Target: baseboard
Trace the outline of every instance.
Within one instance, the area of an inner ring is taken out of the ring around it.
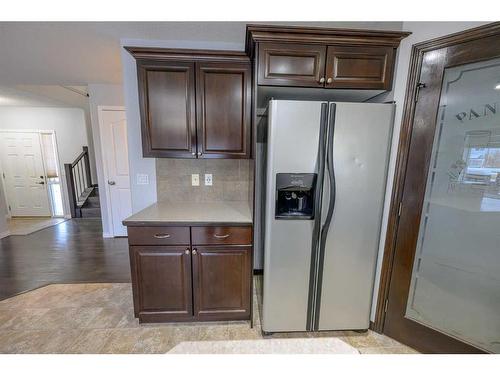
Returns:
[[[10,232],[9,231],[5,231],[1,233],[0,234],[0,239],[4,238],[10,235]]]

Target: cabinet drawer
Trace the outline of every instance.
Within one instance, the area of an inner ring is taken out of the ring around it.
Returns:
[[[128,240],[130,245],[190,245],[190,234],[189,227],[159,227],[128,227]]]
[[[229,244],[248,245],[252,243],[252,230],[250,226],[237,227],[223,226],[207,226],[205,227],[192,227],[192,239],[193,245]]]

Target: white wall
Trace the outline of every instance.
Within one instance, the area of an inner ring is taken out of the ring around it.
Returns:
[[[371,320],[374,321],[376,308],[385,240],[387,228],[389,210],[393,184],[401,124],[403,112],[410,58],[412,46],[417,43],[460,31],[479,26],[486,22],[403,22],[402,30],[412,32],[411,35],[403,40],[398,50],[397,63],[393,88],[393,97],[396,103],[396,110],[391,153],[386,192],[378,258],[373,296],[373,301],[371,315]]]
[[[111,236],[111,230],[112,226],[111,219],[108,214],[107,195],[106,183],[104,176],[101,137],[99,126],[98,111],[98,106],[124,106],[123,89],[123,85],[101,84],[88,84],[90,114],[92,129],[92,135],[95,153],[96,170],[97,178],[97,182],[100,188],[99,190],[103,231],[103,236],[107,237]]]
[[[77,108],[28,107],[0,107],[0,129],[19,129],[38,130],[55,130],[60,164],[60,169],[63,181],[65,181],[64,167],[63,163],[71,163],[82,151],[82,147],[88,145],[88,138],[85,121],[84,110]],[[67,197],[67,189],[62,189],[65,193],[65,214],[69,214],[69,205]]]

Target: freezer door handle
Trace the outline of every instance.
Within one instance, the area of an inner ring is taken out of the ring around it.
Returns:
[[[326,169],[328,174],[330,191],[329,192],[329,197],[328,208],[326,214],[325,221],[321,229],[318,251],[318,264],[317,289],[315,303],[315,308],[316,316],[314,320],[313,328],[315,331],[319,329],[319,317],[321,301],[322,288],[323,268],[325,253],[326,242],[335,207],[336,195],[336,183],[333,157],[334,145],[335,120],[336,108],[336,104],[332,103],[330,105],[326,152]]]
[[[318,251],[320,237],[321,223],[321,214],[323,187],[325,164],[326,140],[328,121],[328,103],[321,103],[321,109],[320,128],[317,167],[318,165],[318,171],[314,196],[314,219],[311,249],[311,255],[308,302],[306,329],[308,330],[312,330],[314,325],[316,292],[317,288]]]

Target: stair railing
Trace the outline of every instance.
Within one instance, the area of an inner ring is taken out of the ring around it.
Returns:
[[[82,200],[87,189],[92,187],[92,183],[90,169],[90,164],[88,148],[87,146],[83,146],[83,152],[71,163],[64,164],[67,185],[70,204],[71,217],[81,217],[81,213],[80,208],[82,204]]]

